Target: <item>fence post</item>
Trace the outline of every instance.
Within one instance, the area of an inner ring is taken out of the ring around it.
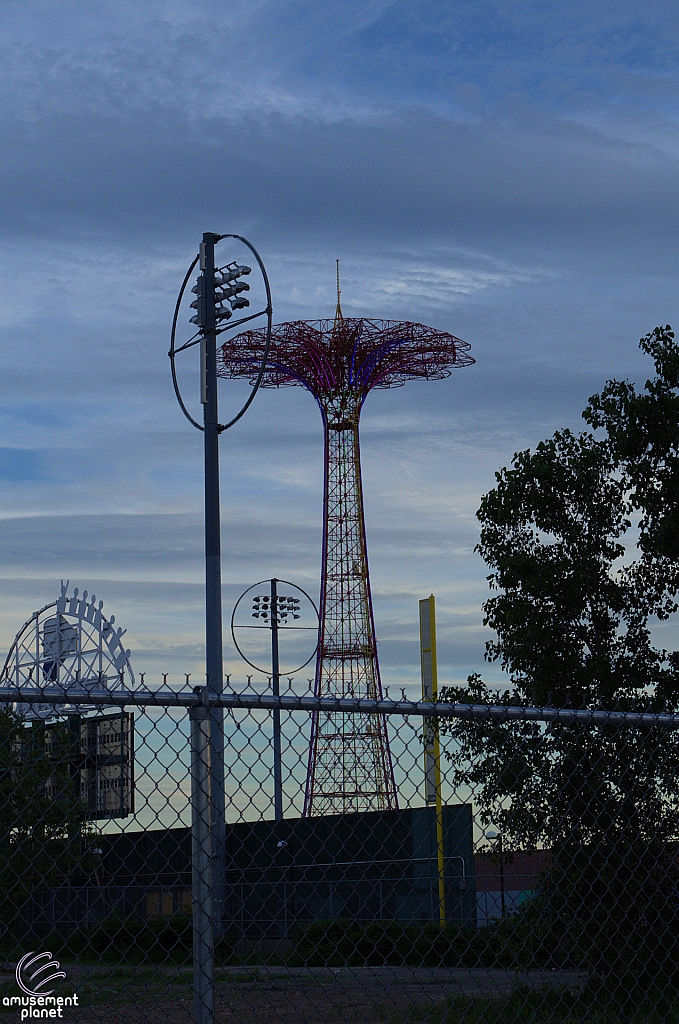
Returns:
[[[193,910],[193,956],[194,1024],[214,1024],[214,940],[213,917],[213,851],[212,846],[210,744],[212,719],[206,702],[207,690],[197,687],[195,691],[204,703],[192,706],[189,711],[191,738],[191,811]]]

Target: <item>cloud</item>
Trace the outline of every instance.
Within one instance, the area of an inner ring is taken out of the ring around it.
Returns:
[[[226,218],[264,231],[271,241],[326,233],[346,242],[353,235],[365,243],[451,243],[487,252],[489,239],[505,234],[500,252],[507,254],[537,243],[551,251],[554,231],[571,244],[596,236],[609,245],[619,236],[623,224],[638,236],[646,259],[654,257],[648,241],[671,236],[676,218],[674,203],[675,163],[670,157],[640,144],[608,142],[591,130],[551,117],[518,128],[499,124],[470,126],[412,108],[365,124],[348,118],[331,124],[270,114],[266,119],[213,117],[197,123],[154,114],[133,117],[54,116],[37,135],[11,117],[4,117],[3,131],[14,143],[4,162],[5,191],[0,213],[5,231],[64,232],[114,230],[114,237],[163,239],[200,221]]]
[[[417,382],[369,397],[363,416],[363,464],[370,553],[383,671],[394,685],[409,685],[418,668],[413,635],[417,598],[434,590],[440,603],[441,651],[456,679],[483,665],[485,569],[475,553],[475,510],[501,465],[560,426],[581,427],[580,410],[609,375],[644,379],[649,367],[635,347],[640,334],[677,317],[677,154],[676,10],[663,0],[640,6],[624,0],[558,7],[530,2],[319,3],[172,0],[95,5],[39,0],[31,6],[8,0],[2,5],[0,203],[0,632],[6,645],[23,618],[50,597],[62,575],[116,603],[140,663],[152,671],[202,671],[202,437],[182,419],[171,389],[166,349],[176,292],[204,229],[237,230],[253,238],[269,267],[277,321],[333,315],[335,260],[341,258],[344,313],[423,322],[471,341],[477,364],[435,384]],[[318,586],[323,438],[317,408],[307,394],[291,390],[261,394],[245,420],[221,439],[225,607],[246,584],[275,573]],[[248,386],[226,381],[219,401],[235,411]],[[198,413],[196,366],[187,358],[181,382]]]

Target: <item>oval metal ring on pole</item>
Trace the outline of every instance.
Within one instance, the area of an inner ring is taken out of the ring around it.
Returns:
[[[246,656],[239,645],[235,633],[235,629],[242,628],[235,624],[236,613],[243,599],[253,590],[266,584],[270,584],[271,580],[262,580],[247,588],[239,597],[233,609],[231,617],[231,636],[236,649],[245,662],[257,671],[267,675],[270,671],[257,665]],[[311,597],[304,589],[288,580],[277,579],[275,583],[281,583],[300,591],[309,602],[315,613],[318,623],[318,629],[320,634],[320,618],[317,606]],[[316,654],[318,649],[319,637],[312,652],[305,662],[293,670],[286,670],[283,675],[294,675],[306,666]],[[308,629],[312,627],[294,627],[284,627],[289,630],[303,628]],[[268,625],[260,628],[270,628]]]
[[[255,257],[262,275],[266,294],[267,307],[258,313],[242,319],[222,330],[227,330],[263,315],[267,315],[267,333],[265,346],[257,377],[247,400],[237,414],[225,424],[219,424],[218,429],[220,433],[228,429],[240,420],[252,403],[264,376],[271,341],[272,327],[272,306],[270,285],[263,261],[254,246],[244,237],[237,234],[224,234],[218,236],[218,240],[229,238],[237,239],[247,246]],[[195,338],[179,349],[176,348],[176,333],[179,314],[186,287],[200,258],[197,254],[189,267],[182,283],[175,307],[171,332],[171,342],[169,354],[174,391],[181,409],[185,416],[193,426],[202,431],[204,427],[194,419],[188,410],[182,396],[177,377],[175,360],[177,353],[199,343],[201,335],[199,330]]]

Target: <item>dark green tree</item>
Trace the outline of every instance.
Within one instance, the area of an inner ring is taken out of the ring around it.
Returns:
[[[49,726],[48,743],[44,724],[38,722],[27,728],[22,719],[9,708],[0,710],[0,885],[2,892],[0,919],[8,931],[23,930],[22,907],[30,896],[43,887],[58,884],[78,871],[86,870],[92,859],[90,852],[90,827],[84,822],[84,806],[75,790],[72,754],[72,740],[66,722]]]
[[[444,688],[441,699],[464,702],[640,710],[677,710],[676,655],[655,648],[651,635],[652,617],[667,618],[676,610],[677,573],[672,521],[679,521],[679,409],[679,356],[668,328],[656,330],[640,343],[655,359],[658,376],[640,397],[630,385],[610,381],[584,414],[593,427],[605,429],[606,437],[560,431],[535,449],[516,454],[511,467],[496,474],[496,487],[484,496],[478,515],[482,527],[478,550],[490,568],[489,582],[494,593],[484,605],[484,621],[496,636],[487,645],[486,658],[501,663],[510,683],[500,695],[475,675],[466,687]],[[441,721],[454,786],[469,786],[482,819],[500,826],[507,849],[549,848],[554,864],[542,886],[540,920],[555,925],[551,935],[570,933],[581,954],[611,948],[620,963],[622,944],[639,951],[631,937],[656,922],[642,943],[648,961],[674,917],[675,859],[668,854],[677,838],[679,741],[674,730],[530,723],[499,724],[482,720]],[[630,526],[636,513],[642,515],[638,536]]]
[[[484,604],[485,620],[497,637],[487,644],[487,659],[500,662],[512,681],[499,701],[523,705],[616,709],[662,709],[667,705],[673,677],[666,654],[652,645],[648,619],[652,612],[668,613],[654,594],[641,593],[637,564],[623,564],[630,509],[626,486],[608,440],[562,430],[549,440],[515,456],[512,467],[497,473],[497,487],[484,497],[479,512],[481,535],[478,550],[492,570],[488,580],[497,593]],[[457,783],[474,784],[476,797],[486,817],[502,825],[508,840],[523,847],[575,837],[579,842],[594,841],[629,828],[634,833],[673,829],[673,774],[679,765],[673,733],[664,733],[649,744],[647,732],[609,727],[593,729],[525,723],[510,726],[455,721],[440,726],[456,740],[449,750]],[[466,688],[446,688],[443,699],[493,703],[499,696],[476,676]]]
[[[592,397],[582,417],[594,428],[602,428],[606,431],[616,463],[623,468],[632,507],[641,512],[639,547],[642,551],[667,560],[674,566],[679,562],[679,349],[670,326],[658,327],[640,340],[640,348],[654,360],[656,378],[647,380],[643,391],[638,392],[630,381],[608,381],[602,393]]]

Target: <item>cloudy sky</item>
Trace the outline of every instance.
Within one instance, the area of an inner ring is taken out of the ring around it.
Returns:
[[[478,501],[513,455],[563,426],[578,428],[586,400],[611,375],[643,380],[648,370],[637,339],[657,324],[677,321],[678,18],[670,0],[541,3],[530,0],[342,0],[328,5],[308,0],[174,0],[104,3],[99,0],[5,0],[0,7],[1,71],[0,310],[0,646],[5,650],[31,611],[57,596],[60,578],[96,593],[126,628],[136,670],[200,678],[203,634],[201,436],[184,421],[172,393],[166,353],[176,291],[204,230],[244,233],[257,245],[270,271],[276,320],[332,316],[335,258],[341,258],[345,315],[412,319],[469,340],[477,363],[443,380],[371,395],[365,409],[362,435],[369,549],[383,673],[388,685],[418,685],[417,599],[437,594],[443,682],[483,668],[485,568],[475,552]],[[221,439],[225,609],[248,584],[275,574],[317,591],[320,558],[322,439],[319,412],[306,392],[263,392],[242,424]],[[224,381],[220,400],[224,416],[238,407],[244,388]],[[230,647],[226,659],[236,681],[246,675]]]

